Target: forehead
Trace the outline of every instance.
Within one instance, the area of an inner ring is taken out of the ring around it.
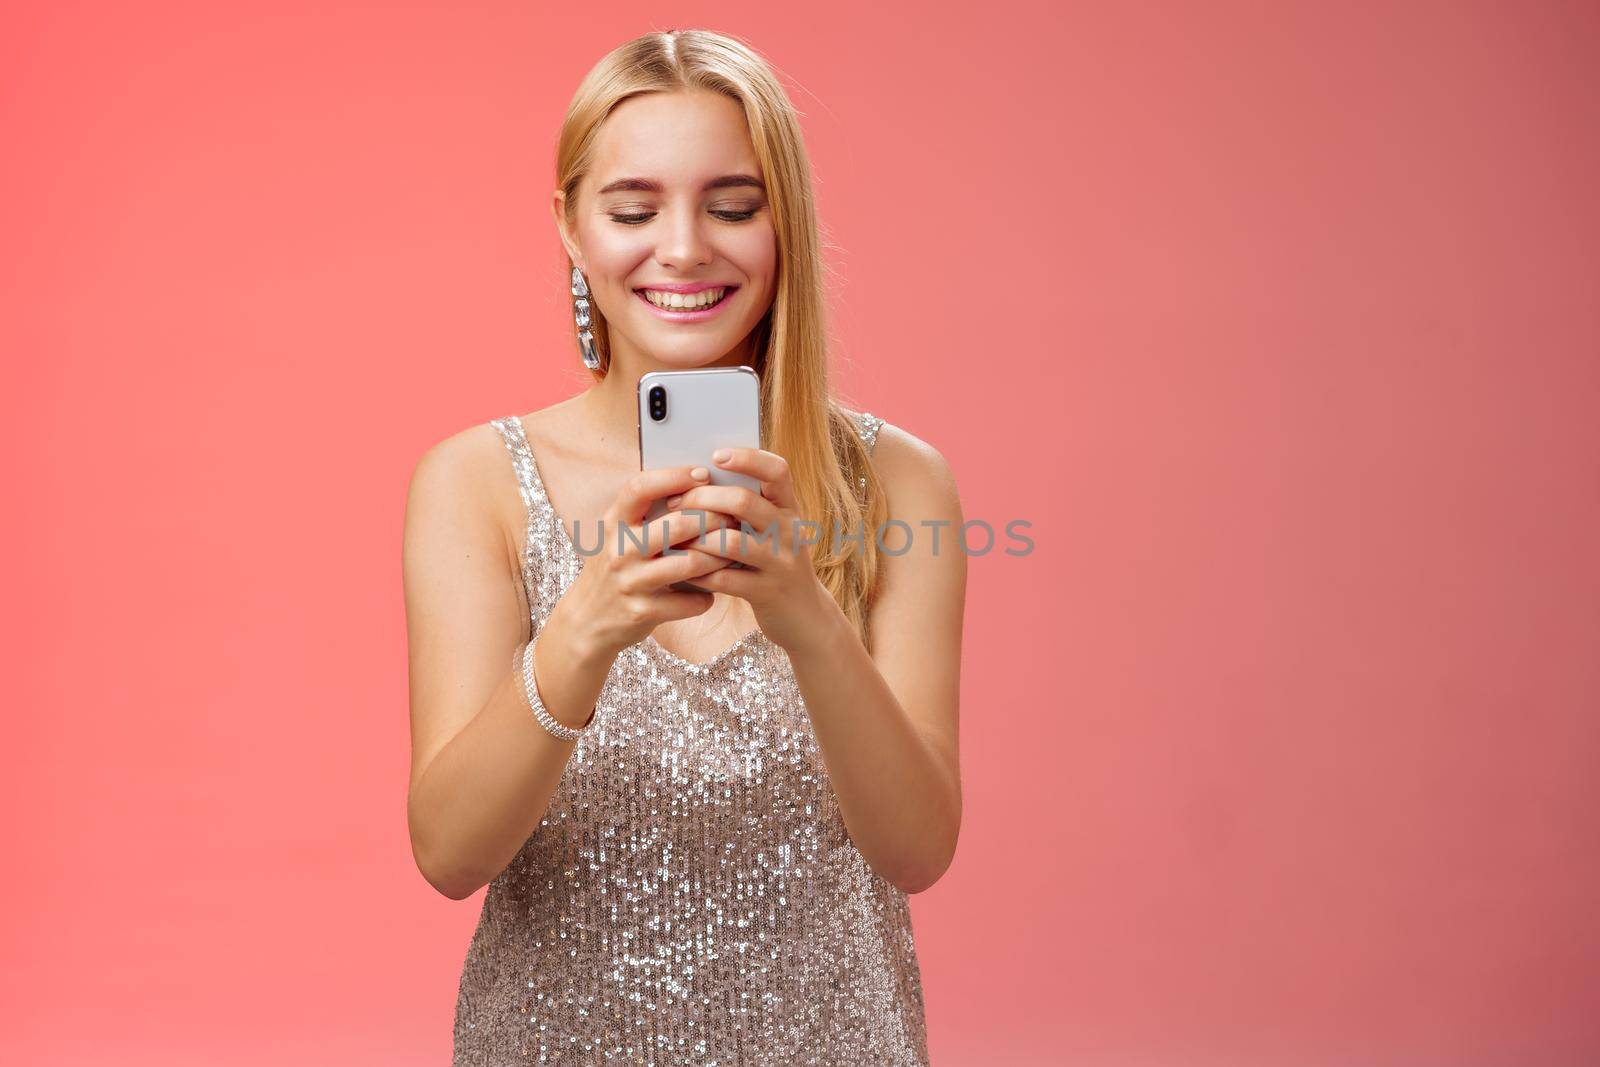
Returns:
[[[631,98],[616,107],[606,119],[596,139],[593,165],[586,180],[593,190],[621,177],[652,178],[666,183],[696,186],[704,180],[732,173],[748,173],[762,177],[742,108],[736,101],[719,93],[698,91],[690,92],[652,92]]]

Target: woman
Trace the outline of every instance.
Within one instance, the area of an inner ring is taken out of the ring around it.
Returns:
[[[594,378],[584,393],[524,417],[499,418],[441,441],[418,462],[407,503],[404,568],[410,648],[413,755],[408,814],[414,856],[427,881],[454,900],[490,886],[461,974],[454,1032],[456,1065],[548,1062],[926,1064],[922,985],[905,895],[932,886],[953,859],[961,813],[956,721],[966,557],[955,548],[962,512],[948,465],[933,447],[869,414],[843,410],[829,394],[818,243],[806,155],[793,108],[767,65],[744,44],[713,32],[683,31],[645,35],[608,54],[579,86],[560,137],[552,211],[573,272],[578,347]],[[732,449],[722,465],[760,480],[762,492],[709,484],[704,468],[638,471],[635,386],[645,371],[746,365],[760,378],[764,449]],[[651,525],[647,549],[611,535],[665,496],[674,510]],[[715,311],[692,318],[654,306],[708,288]],[[807,547],[792,535],[797,516],[841,534]],[[778,521],[777,540],[740,539],[741,522],[762,531]],[[688,579],[704,593],[670,589]]]

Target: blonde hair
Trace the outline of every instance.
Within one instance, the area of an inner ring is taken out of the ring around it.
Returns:
[[[865,620],[879,577],[880,557],[875,534],[887,514],[880,481],[870,465],[854,419],[834,401],[829,382],[820,246],[809,163],[796,112],[767,62],[739,39],[702,29],[646,33],[614,49],[588,72],[571,100],[558,142],[555,172],[569,222],[576,217],[578,187],[590,168],[600,127],[612,110],[627,99],[644,93],[701,90],[722,93],[742,106],[765,184],[779,253],[773,305],[752,332],[754,369],[760,378],[763,447],[784,456],[789,464],[801,516],[819,523],[819,542],[811,548],[814,571],[865,642],[870,642]],[[592,372],[598,381],[610,368],[609,337],[604,315],[591,303],[592,329],[601,367]],[[862,529],[861,544],[833,539],[836,525],[844,535]],[[572,274],[569,260],[562,281]]]

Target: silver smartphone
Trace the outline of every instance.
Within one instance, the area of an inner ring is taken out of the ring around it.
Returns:
[[[709,471],[711,484],[741,486],[760,494],[760,480],[718,467],[712,460],[714,450],[725,447],[761,448],[759,377],[752,368],[742,366],[730,368],[707,368],[676,371],[651,371],[642,375],[638,384],[638,428],[641,471],[680,466],[703,466]],[[646,523],[658,520],[668,512],[664,497],[653,501],[646,515]],[[672,583],[675,589],[696,589],[686,583]],[[729,566],[743,566],[736,559]]]

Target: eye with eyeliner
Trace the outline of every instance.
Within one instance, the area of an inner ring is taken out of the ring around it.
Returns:
[[[758,212],[759,208],[742,211],[722,210],[715,210],[710,213],[723,221],[734,223],[748,221]],[[614,221],[624,225],[636,226],[641,225],[651,220],[655,216],[654,212],[629,214],[611,214],[610,218]]]

